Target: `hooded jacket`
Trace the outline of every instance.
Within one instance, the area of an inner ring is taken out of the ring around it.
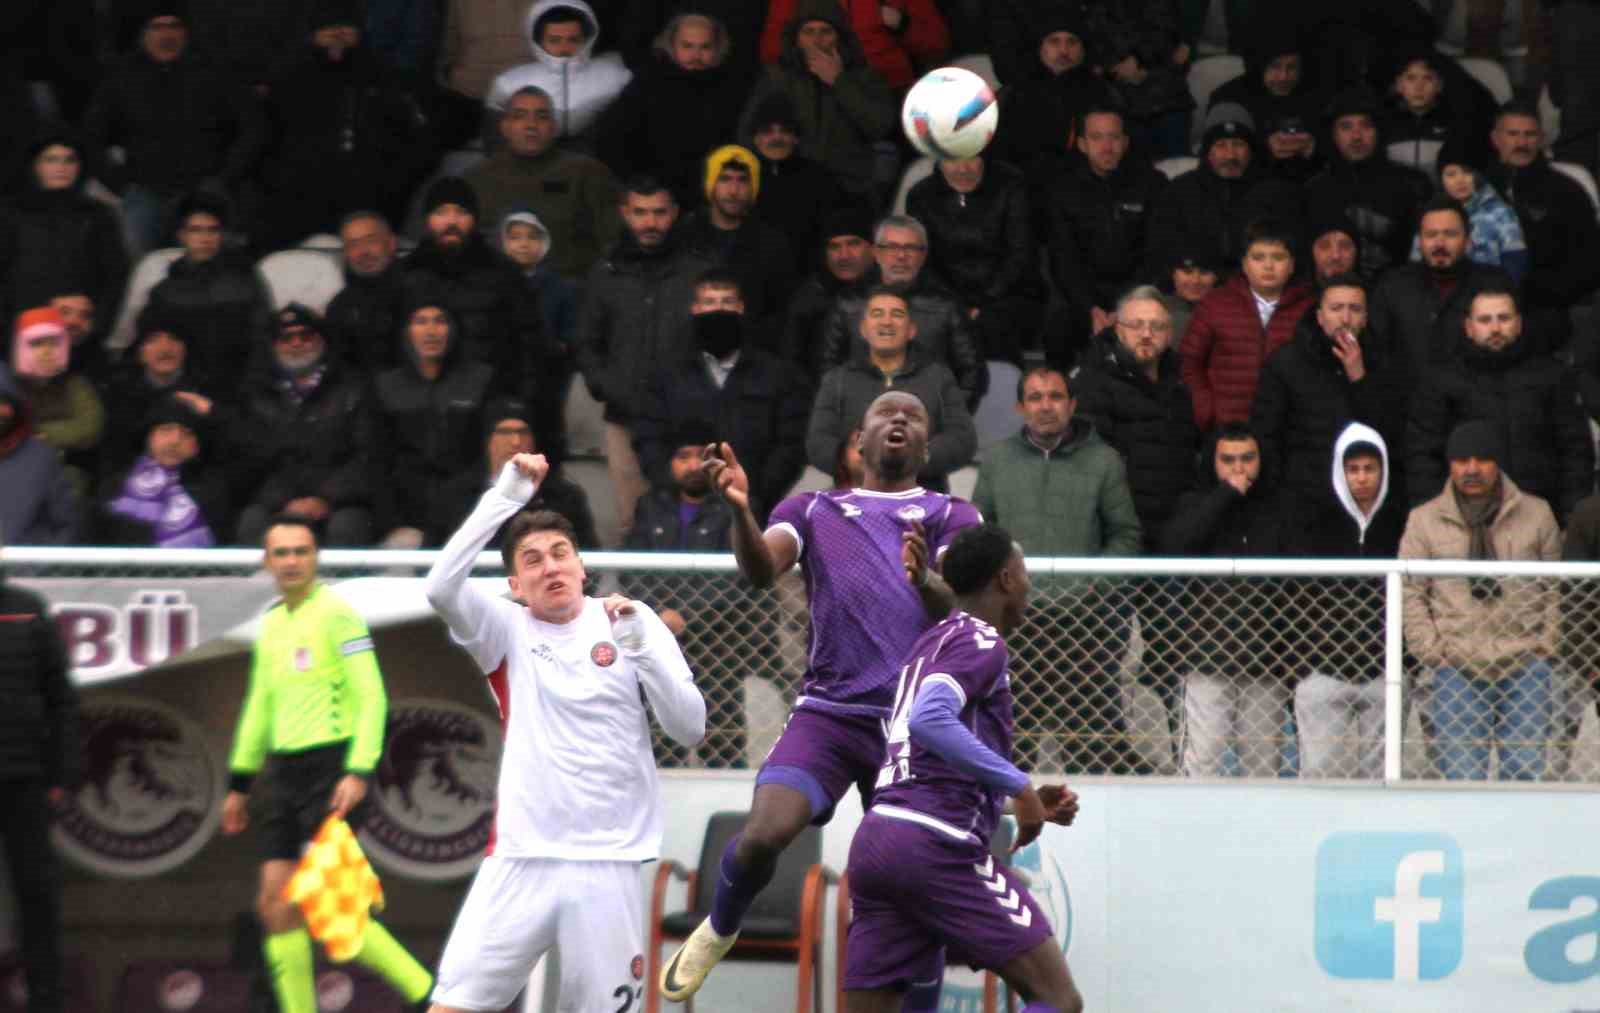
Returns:
[[[860,42],[835,0],[797,0],[794,16],[783,26],[781,55],[769,66],[749,96],[736,135],[744,136],[753,130],[753,115],[777,92],[788,96],[800,122],[800,153],[826,166],[851,193],[862,193],[873,183],[875,159],[874,144],[889,137],[898,121],[899,105],[892,87],[865,61]],[[800,26],[807,20],[825,20],[837,30],[839,55],[844,67],[831,87],[808,71],[804,56],[795,40]]]
[[[15,423],[0,439],[0,544],[14,545],[71,545],[78,533],[81,512],[78,497],[64,470],[58,452],[34,436],[25,401],[7,372],[0,372],[0,399],[10,404]]]
[[[1391,467],[1387,444],[1375,429],[1353,421],[1338,436],[1331,455],[1331,481],[1334,501],[1303,520],[1292,551],[1295,555],[1324,558],[1389,559],[1396,555],[1406,520],[1405,504],[1390,495]],[[1382,579],[1369,577],[1336,578],[1320,577],[1296,581],[1293,590],[1297,608],[1296,673],[1302,677],[1313,672],[1354,681],[1369,681],[1383,676],[1385,644],[1385,593]],[[1373,513],[1364,515],[1351,495],[1343,464],[1346,451],[1357,443],[1375,447],[1382,462],[1383,474]]]
[[[1302,316],[1311,308],[1313,295],[1305,285],[1292,282],[1283,292],[1266,328],[1262,328],[1253,293],[1242,273],[1212,290],[1194,309],[1179,348],[1184,382],[1190,389],[1194,402],[1196,424],[1204,432],[1223,422],[1248,420],[1262,369],[1269,356],[1290,341]]]
[[[930,280],[925,268],[905,291],[916,328],[913,345],[921,350],[926,361],[942,363],[950,370],[969,399],[974,402],[987,384],[987,367],[981,358],[970,320],[952,293]],[[878,270],[874,268],[856,285],[841,289],[822,327],[822,362],[825,368],[836,366],[867,352],[859,328],[866,304],[866,294],[879,280]]]
[[[835,177],[819,163],[796,152],[783,161],[773,161],[760,153],[753,142],[753,124],[746,124],[752,131],[742,135],[740,143],[757,155],[762,183],[755,205],[755,214],[781,231],[788,239],[798,272],[804,273],[817,263],[822,249],[821,229],[827,216],[845,202],[844,191]]]
[[[1498,432],[1502,451],[1500,470],[1528,494],[1546,500],[1558,519],[1565,519],[1580,500],[1591,493],[1594,481],[1594,451],[1587,420],[1579,405],[1574,371],[1552,356],[1538,351],[1527,333],[1498,353],[1479,347],[1462,334],[1454,361],[1435,367],[1414,392],[1410,409],[1406,449],[1409,494],[1414,504],[1428,501],[1445,485],[1447,473],[1445,450],[1450,433],[1463,421],[1488,420]]]
[[[885,5],[877,0],[840,0],[846,19],[860,42],[865,60],[892,88],[902,92],[917,80],[917,66],[935,66],[950,50],[950,36],[938,6],[931,0],[895,0]],[[779,61],[788,42],[787,27],[805,0],[772,0],[761,40],[761,57],[764,63]],[[884,23],[881,6],[892,6],[899,11],[902,21],[896,29],[890,29]]]
[[[1068,388],[1078,403],[1077,416],[1093,422],[1097,433],[1126,460],[1127,477],[1144,540],[1143,552],[1152,552],[1181,495],[1191,487],[1201,436],[1195,422],[1191,395],[1181,376],[1181,365],[1177,352],[1169,348],[1157,362],[1157,378],[1153,383],[1121,345],[1113,329],[1095,335],[1082,364],[1074,371]]]
[[[586,136],[603,113],[619,96],[632,77],[618,53],[608,53],[596,56],[593,52],[601,26],[593,10],[584,0],[537,0],[529,8],[523,24],[523,36],[531,49],[532,61],[503,72],[494,80],[485,102],[489,109],[500,112],[518,89],[529,85],[542,88],[551,98],[561,137]],[[569,57],[553,57],[533,40],[533,30],[540,17],[554,7],[569,7],[578,10],[588,21],[585,43],[578,53]]]
[[[1542,578],[1495,578],[1493,594],[1474,593],[1474,580],[1464,577],[1406,577],[1402,596],[1406,649],[1431,670],[1447,665],[1468,669],[1474,678],[1496,680],[1530,657],[1554,659],[1561,627],[1559,582]],[[1548,502],[1524,491],[1502,471],[1503,500],[1488,532],[1497,560],[1556,562],[1561,556],[1560,532]],[[1410,513],[1399,548],[1399,559],[1468,559],[1471,534],[1449,487]]]
[[[1287,54],[1305,54],[1305,45],[1293,23],[1270,24],[1255,31],[1242,48],[1245,70],[1241,75],[1220,85],[1210,98],[1208,109],[1227,103],[1237,103],[1249,112],[1256,127],[1263,167],[1272,175],[1298,183],[1304,182],[1320,168],[1326,154],[1327,144],[1325,136],[1318,136],[1315,151],[1309,158],[1273,159],[1265,141],[1269,135],[1290,128],[1317,135],[1327,99],[1309,80],[1309,69],[1302,60],[1302,75],[1296,89],[1288,95],[1280,96],[1268,91],[1264,82],[1264,73],[1273,60]]]
[[[53,297],[68,293],[83,293],[93,299],[97,326],[84,342],[97,342],[116,318],[130,270],[120,222],[115,211],[83,192],[91,172],[86,145],[70,130],[58,129],[39,134],[26,150],[16,194],[0,208],[0,317],[8,321],[25,309],[48,304]],[[32,168],[38,155],[52,144],[68,146],[80,157],[80,171],[72,186],[61,190],[42,190]]]
[[[1037,264],[1037,247],[1023,173],[1007,164],[986,159],[982,178],[974,192],[964,194],[953,189],[938,170],[912,187],[906,198],[906,213],[921,223],[928,233],[929,251],[927,266],[967,306],[983,307],[1006,298],[1028,298],[1042,301],[1046,295]]]

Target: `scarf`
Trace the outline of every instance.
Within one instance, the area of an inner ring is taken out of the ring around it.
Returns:
[[[112,512],[152,526],[156,548],[205,548],[214,546],[216,541],[195,501],[183,487],[179,470],[162,466],[147,455],[142,455],[133,466],[119,494],[108,506]]]
[[[1503,503],[1503,486],[1498,482],[1488,495],[1477,498],[1466,498],[1452,485],[1452,492],[1464,522],[1469,530],[1469,560],[1493,560],[1497,559],[1490,535],[1490,529]],[[1475,600],[1482,601],[1499,597],[1501,590],[1499,579],[1478,577],[1469,579],[1470,590]]]

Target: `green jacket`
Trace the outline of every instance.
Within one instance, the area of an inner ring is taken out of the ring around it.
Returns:
[[[990,447],[981,455],[973,502],[986,521],[1000,524],[1016,538],[1028,556],[1135,556],[1140,552],[1140,528],[1122,457],[1097,434],[1089,420],[1073,419],[1065,440],[1056,450],[1046,453],[1033,444],[1023,432]]]
[[[479,226],[494,249],[501,249],[500,230],[507,215],[517,210],[531,211],[538,216],[550,235],[545,263],[559,275],[580,281],[621,232],[618,185],[610,170],[593,157],[555,147],[541,155],[524,159],[503,148],[464,176],[480,200]]]

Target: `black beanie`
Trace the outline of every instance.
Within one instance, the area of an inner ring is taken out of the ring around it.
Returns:
[[[1451,461],[1473,458],[1498,462],[1502,456],[1502,447],[1499,433],[1489,421],[1479,419],[1461,423],[1451,433],[1447,441],[1446,458]]]
[[[317,0],[307,19],[308,30],[315,31],[326,27],[339,26],[364,27],[366,23],[362,0]]]
[[[670,432],[671,439],[668,445],[674,452],[682,447],[693,445],[702,447],[718,440],[716,429],[709,421],[699,418],[690,418],[679,421]]]
[[[312,309],[298,302],[291,302],[278,311],[274,336],[291,327],[303,327],[316,333],[326,339],[326,332],[323,319]]]
[[[159,425],[171,423],[181,424],[194,433],[197,438],[203,440],[206,435],[208,420],[175,394],[167,394],[155,400],[146,414],[144,420],[144,432],[147,437],[151,429]]]
[[[755,106],[750,122],[752,126],[752,132],[760,130],[773,124],[781,124],[797,134],[801,132],[801,124],[793,102],[786,93],[778,91],[770,94]]]
[[[523,422],[533,429],[533,413],[530,405],[521,399],[509,396],[502,396],[489,401],[482,412],[483,434],[485,438],[491,435],[499,423],[509,419],[515,419]]]
[[[136,321],[136,333],[134,347],[136,348],[153,334],[163,332],[169,334],[187,346],[189,342],[179,315],[168,311],[159,304],[150,303],[139,314]]]
[[[1452,136],[1441,145],[1435,164],[1437,173],[1441,175],[1444,169],[1450,165],[1462,166],[1470,169],[1481,183],[1484,172],[1484,166],[1488,164],[1485,146],[1460,136]]]
[[[870,242],[873,236],[874,217],[869,209],[863,206],[846,205],[835,208],[824,217],[820,234],[824,242],[839,236],[858,236]]]
[[[1316,240],[1331,232],[1341,232],[1348,236],[1356,245],[1360,245],[1361,236],[1354,225],[1347,216],[1341,213],[1324,217],[1313,221],[1306,234],[1310,242],[1314,244]]]
[[[1355,85],[1342,90],[1335,95],[1327,106],[1327,119],[1330,124],[1342,117],[1350,115],[1367,115],[1376,125],[1380,118],[1381,105],[1377,96],[1371,89],[1363,85]]]
[[[447,204],[454,204],[463,208],[475,218],[479,215],[478,199],[474,190],[465,180],[457,176],[445,176],[434,181],[427,189],[423,207],[424,215],[430,215],[441,206]]]

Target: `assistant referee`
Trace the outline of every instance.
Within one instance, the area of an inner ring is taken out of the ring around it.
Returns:
[[[256,776],[270,760],[258,809],[263,854],[257,908],[265,932],[264,953],[282,1013],[317,1013],[311,939],[298,909],[283,894],[303,851],[329,813],[339,814],[356,830],[366,810],[367,781],[381,756],[386,721],[386,697],[370,633],[358,612],[317,580],[317,540],[308,519],[282,515],[270,521],[264,535],[264,562],[282,597],[265,613],[254,649],[249,686],[230,757],[230,790],[223,803],[222,830],[237,835],[248,826],[247,800]],[[357,961],[386,979],[407,1001],[424,1008],[433,978],[376,919],[369,920]]]

